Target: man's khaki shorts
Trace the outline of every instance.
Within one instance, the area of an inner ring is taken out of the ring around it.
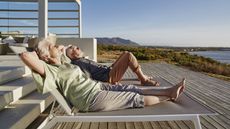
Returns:
[[[101,89],[94,97],[94,98],[89,107],[89,111],[103,111],[116,110],[130,108],[140,108],[144,107],[144,96],[139,94],[140,93],[140,89],[138,87],[131,85],[116,85],[102,84]]]

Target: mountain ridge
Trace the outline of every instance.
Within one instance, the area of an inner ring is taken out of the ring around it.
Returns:
[[[114,37],[110,38],[106,37],[97,37],[96,40],[97,38],[97,42],[98,44],[111,45],[121,45],[136,46],[141,46],[139,44],[135,42],[128,39],[124,39],[119,37]]]

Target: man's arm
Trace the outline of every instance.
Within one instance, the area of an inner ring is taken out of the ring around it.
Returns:
[[[24,52],[20,54],[20,57],[22,60],[29,68],[38,73],[42,76],[44,77],[45,75],[45,70],[43,64],[39,59],[36,53],[37,52],[32,51],[34,52]]]

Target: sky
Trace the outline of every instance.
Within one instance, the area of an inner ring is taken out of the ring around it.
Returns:
[[[230,47],[230,0],[82,0],[83,31],[83,37],[119,37],[129,39],[142,45],[172,46],[201,46],[206,47],[211,46],[226,47]]]
[[[83,37],[118,37],[131,40],[141,45],[162,46],[187,46],[218,47],[230,47],[230,0],[82,0],[82,13]],[[27,3],[15,2],[9,5],[10,9],[37,9],[39,5]],[[14,25],[38,25],[38,21],[15,21],[11,20],[8,24],[7,20],[0,20],[0,25],[5,25],[9,24]],[[75,9],[74,5],[59,3],[54,5],[49,4],[49,9]],[[20,12],[20,14],[15,12],[8,15],[11,17],[38,17],[38,12],[24,14]],[[49,21],[49,25],[76,25],[75,21]],[[75,28],[70,28],[66,29],[49,29],[50,32],[70,33],[77,32]],[[49,13],[49,17],[69,17],[76,16],[76,13],[68,13],[59,14]],[[37,33],[38,29],[24,29],[24,33]],[[5,8],[9,7],[6,2],[0,2],[0,8]],[[8,13],[1,12],[0,17],[7,17]],[[0,31],[7,31],[7,28],[0,28]]]

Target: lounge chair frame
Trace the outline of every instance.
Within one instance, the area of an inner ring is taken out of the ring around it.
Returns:
[[[193,121],[194,125],[195,125],[195,129],[201,129],[201,126],[199,116],[201,114],[187,114],[181,115],[177,114],[173,115],[134,115],[126,116],[128,115],[110,116],[94,116],[79,116],[78,113],[74,113],[74,112],[64,98],[57,89],[55,89],[50,92],[54,97],[56,99],[52,106],[51,110],[49,115],[38,128],[39,129],[49,129],[53,127],[57,122],[121,122],[125,121],[128,122],[147,121],[165,121],[184,120],[189,120]],[[54,112],[53,113],[55,105],[54,107],[56,100],[68,115],[56,115]]]

